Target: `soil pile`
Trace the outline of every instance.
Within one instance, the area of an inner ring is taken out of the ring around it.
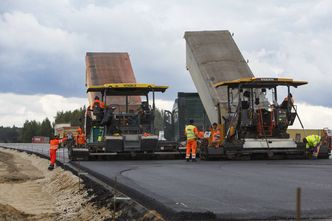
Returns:
[[[70,172],[63,170],[59,167],[52,171],[47,171],[48,161],[40,158],[36,156],[9,150],[1,149],[0,152],[0,221],[19,220],[57,220],[61,221],[68,220],[104,220],[111,217],[111,212],[106,208],[96,208],[89,200],[88,194],[84,188],[79,189],[79,179]]]
[[[0,147],[0,221],[12,221],[16,220],[29,221],[35,221],[39,220],[48,221],[54,220],[61,221],[75,221],[82,220],[109,221],[113,220],[113,215],[116,221],[165,221],[156,211],[149,210],[131,199],[114,201],[114,191],[110,191],[99,185],[84,177],[81,180],[70,172],[57,167],[52,171],[47,170],[49,161],[40,157],[22,152],[18,152],[13,150],[4,149]],[[127,197],[117,191],[117,197]],[[116,209],[113,214],[114,205]]]

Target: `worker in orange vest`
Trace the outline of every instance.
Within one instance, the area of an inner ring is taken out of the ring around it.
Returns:
[[[75,138],[75,142],[78,147],[79,147],[85,144],[86,143],[86,139],[84,134],[81,128],[78,128],[77,131],[78,133]]]
[[[56,160],[56,152],[58,149],[60,144],[63,140],[64,139],[60,139],[58,135],[55,135],[53,139],[50,140],[50,146],[49,150],[50,158],[50,164],[48,168],[48,170],[52,170],[54,169],[54,165]]]
[[[194,162],[196,161],[196,156],[197,142],[198,132],[197,128],[194,124],[194,120],[189,120],[189,126],[188,124],[185,128],[185,134],[187,138],[186,153],[186,161],[189,162],[190,156],[190,152],[191,154],[193,163]]]
[[[200,140],[204,139],[204,130],[203,132],[202,128],[197,128],[198,134],[197,133],[197,138]]]
[[[219,128],[218,127],[217,123],[213,123],[211,130],[211,146],[214,147],[219,147],[221,139],[221,132]]]
[[[92,106],[95,107],[93,106],[98,105],[100,108],[104,109],[105,107],[105,103],[104,102],[100,100],[98,96],[95,96],[94,102]]]

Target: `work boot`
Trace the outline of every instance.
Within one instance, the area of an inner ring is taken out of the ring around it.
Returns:
[[[186,158],[186,162],[189,162],[190,161],[189,158]]]
[[[192,162],[197,162],[195,157],[194,159],[193,157]]]
[[[53,170],[54,169],[54,165],[49,165],[48,170]]]

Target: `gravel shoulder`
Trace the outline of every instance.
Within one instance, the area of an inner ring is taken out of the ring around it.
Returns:
[[[112,217],[109,209],[105,207],[96,207],[93,203],[89,202],[89,195],[84,187],[79,190],[79,178],[70,172],[57,167],[54,171],[47,171],[48,161],[33,155],[29,155],[25,153],[0,148],[0,221],[5,220],[60,220],[106,220]]]

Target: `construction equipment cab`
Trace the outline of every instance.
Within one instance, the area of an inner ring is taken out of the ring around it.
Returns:
[[[297,88],[297,87],[308,83],[304,81],[297,81],[287,78],[256,78],[244,78],[236,80],[220,82],[214,85],[216,87],[226,87],[228,100],[227,105],[228,113],[224,116],[220,116],[220,124],[225,124],[225,140],[223,144],[223,152],[229,159],[240,155],[247,156],[259,155],[272,157],[277,155],[282,156],[295,156],[303,157],[305,149],[303,143],[297,143],[291,139],[287,133],[288,126],[293,125],[296,116],[300,120],[290,92],[291,87]],[[280,95],[287,98],[282,105],[277,101]]]
[[[85,118],[85,129],[87,141],[86,147],[89,153],[89,156],[130,154],[143,153],[152,153],[158,150],[158,136],[154,134],[155,130],[154,128],[155,96],[155,92],[165,92],[168,86],[158,86],[151,84],[125,83],[115,83],[96,86],[91,86],[87,89],[87,93],[93,93],[98,94],[104,104],[103,118],[96,117],[94,111],[88,109]],[[152,105],[150,105],[150,99],[149,94],[152,93]]]

